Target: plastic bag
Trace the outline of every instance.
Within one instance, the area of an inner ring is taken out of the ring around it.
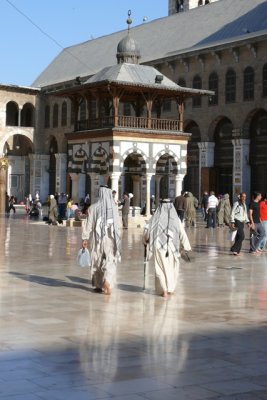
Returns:
[[[87,248],[81,248],[78,253],[77,258],[78,265],[83,268],[90,267],[91,263],[91,259],[90,254]]]
[[[231,228],[228,232],[227,239],[228,240],[232,242],[236,241],[235,240],[236,234],[237,234],[237,230],[231,230]]]

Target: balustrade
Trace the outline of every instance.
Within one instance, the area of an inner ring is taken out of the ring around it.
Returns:
[[[124,116],[122,115],[118,117],[118,123],[117,127],[133,129],[148,129],[150,123],[150,128],[149,129],[163,131],[179,131],[179,120],[163,119],[151,118],[150,120],[146,117]],[[77,131],[84,130],[91,130],[95,129],[115,127],[115,116],[104,116],[104,117],[87,120],[78,121],[77,126]]]

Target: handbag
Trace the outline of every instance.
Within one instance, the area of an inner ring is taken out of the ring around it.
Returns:
[[[79,266],[83,268],[90,267],[91,265],[91,259],[90,254],[87,248],[81,248],[78,252],[77,258],[77,262]]]
[[[237,229],[235,230],[229,229],[227,236],[227,240],[228,240],[232,242],[236,241],[235,240],[236,235],[237,233]]]

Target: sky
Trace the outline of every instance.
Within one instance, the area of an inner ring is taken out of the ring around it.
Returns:
[[[46,0],[0,0],[0,13],[1,17],[0,32],[0,61],[0,83],[24,86],[30,86],[38,76],[64,48],[118,31],[123,30],[127,28],[128,9],[132,11],[133,26],[142,24],[144,17],[149,21],[167,16],[168,12],[168,0]]]

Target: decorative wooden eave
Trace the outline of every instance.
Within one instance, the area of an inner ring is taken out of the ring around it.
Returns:
[[[106,80],[101,82],[93,83],[87,83],[69,88],[56,91],[49,93],[55,96],[66,97],[85,97],[88,92],[92,92],[93,93],[100,90],[103,93],[108,97],[112,97],[112,89],[119,88],[124,90],[125,96],[133,99],[136,95],[144,93],[153,93],[153,97],[164,98],[169,99],[182,97],[183,99],[187,99],[196,96],[204,96],[202,95],[210,96],[215,95],[213,91],[198,89],[185,88],[183,87],[174,88],[163,86],[159,84],[150,85],[134,84],[126,82],[120,81],[110,81]]]

